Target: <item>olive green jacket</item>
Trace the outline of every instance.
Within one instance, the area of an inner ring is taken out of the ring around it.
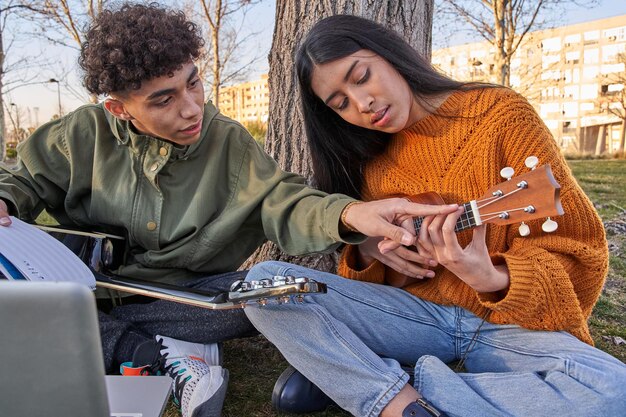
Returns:
[[[223,116],[210,103],[206,104],[200,141],[183,149],[169,142],[137,133],[127,122],[114,118],[100,105],[84,106],[60,119],[43,125],[18,147],[19,158],[16,167],[0,167],[0,197],[8,203],[11,214],[32,222],[44,208],[63,225],[98,229],[127,235],[126,263],[117,271],[120,275],[167,282],[177,282],[195,277],[235,270],[267,238],[278,244],[281,249],[290,254],[332,251],[342,242],[355,243],[363,239],[359,234],[339,235],[340,212],[353,199],[342,195],[329,195],[307,187],[302,176],[282,171],[274,160],[263,151],[240,124]]]

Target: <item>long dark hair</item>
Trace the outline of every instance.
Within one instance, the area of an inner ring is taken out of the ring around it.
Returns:
[[[440,93],[462,89],[466,84],[451,79],[439,73],[414,49],[396,33],[372,21],[352,15],[335,15],[321,20],[314,25],[304,40],[296,55],[296,66],[306,133],[311,151],[315,185],[323,191],[343,193],[357,198],[361,198],[362,169],[366,162],[383,152],[391,135],[383,132],[362,128],[348,123],[316,96],[311,87],[311,78],[315,66],[342,58],[363,49],[370,50],[388,61],[406,81],[417,99],[426,105],[425,98]]]

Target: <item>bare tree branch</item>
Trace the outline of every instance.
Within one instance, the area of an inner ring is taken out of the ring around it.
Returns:
[[[570,5],[592,7],[598,4],[598,0],[537,0],[533,1],[523,0],[438,0],[438,13],[449,18],[448,20],[459,20],[465,22],[472,32],[477,34],[493,45],[495,50],[494,71],[498,76],[498,83],[510,87],[510,66],[512,57],[524,41],[529,32],[543,28],[539,21],[540,16],[554,10],[558,10]]]

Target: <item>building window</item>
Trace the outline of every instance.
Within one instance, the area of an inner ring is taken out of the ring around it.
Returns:
[[[581,99],[593,99],[597,98],[598,94],[598,91],[597,84],[585,84],[581,85]]]
[[[561,40],[558,36],[554,38],[548,38],[543,40],[542,43],[542,48],[544,52],[556,52],[561,50]]]
[[[617,84],[609,84],[601,85],[601,95],[604,96],[612,96],[616,95],[621,92],[624,88],[624,84],[615,83]]]
[[[598,43],[598,41],[600,37],[600,30],[597,30],[593,31],[585,32],[583,36],[584,40],[584,45],[589,45]]]
[[[591,49],[589,49],[584,51],[584,63],[587,64],[598,64],[599,62],[599,49],[595,48]]]
[[[599,67],[597,66],[588,66],[583,68],[583,79],[586,80],[591,80],[596,79],[599,73]]]
[[[576,44],[580,43],[581,37],[581,35],[579,34],[573,34],[565,37],[564,40],[565,46],[571,46],[572,44]]]
[[[626,51],[626,44],[622,43],[620,44],[615,44],[607,45],[602,47],[602,61],[605,63],[612,63],[617,62],[620,58],[620,54],[624,54]]]
[[[580,51],[571,51],[573,52],[568,52],[565,54],[566,62],[569,64],[578,64],[580,59]]]
[[[619,41],[626,40],[626,26],[622,26],[622,27],[613,28],[605,30],[604,29],[603,36],[606,38],[610,41]]]

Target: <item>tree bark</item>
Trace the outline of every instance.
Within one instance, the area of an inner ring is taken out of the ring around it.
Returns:
[[[606,125],[601,125],[599,128],[598,135],[596,143],[595,155],[601,155],[605,152],[606,144]]]
[[[277,1],[274,34],[269,59],[269,81],[270,97],[268,129],[265,147],[267,152],[278,161],[282,168],[310,178],[312,173],[308,148],[298,98],[297,81],[294,68],[294,56],[299,44],[314,23],[325,17],[337,14],[349,14],[361,16],[374,20],[395,30],[399,33],[422,54],[429,59],[431,53],[433,0],[370,0],[366,1],[348,0],[339,0],[331,2],[320,0],[311,1],[293,0],[291,1]],[[268,242],[247,260],[242,268],[248,268],[260,261],[272,259],[294,263],[325,271],[333,271],[336,267],[336,255],[295,257],[282,254],[275,244]]]
[[[3,161],[6,159],[6,126],[4,114],[4,99],[2,94],[3,84],[4,68],[5,68],[4,64],[5,56],[4,52],[2,27],[0,27],[0,160]],[[0,9],[0,19],[2,18],[2,14]]]
[[[619,150],[616,152],[618,152],[620,156],[625,154],[624,153],[624,147],[626,140],[626,115],[622,120],[622,130],[620,133],[619,146]]]

